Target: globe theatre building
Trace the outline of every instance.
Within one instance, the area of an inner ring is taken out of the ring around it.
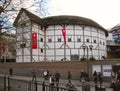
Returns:
[[[92,20],[87,18],[76,16],[70,16],[66,15],[58,16],[53,16],[42,18],[39,17],[30,12],[29,11],[22,8],[14,22],[14,26],[16,27],[16,53],[17,51],[16,57],[16,61],[19,62],[30,62],[49,61],[74,61],[79,60],[84,57],[84,58],[88,58],[93,57],[97,59],[98,60],[102,59],[102,57],[107,55],[106,48],[106,38],[108,35],[108,34],[107,30]],[[62,30],[64,30],[64,34],[63,32]]]

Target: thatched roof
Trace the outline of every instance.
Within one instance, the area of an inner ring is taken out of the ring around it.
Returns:
[[[70,25],[68,24],[72,25],[70,24],[75,25],[84,25],[93,27],[103,30],[105,33],[107,37],[108,35],[108,33],[106,29],[105,29],[100,25],[94,21],[90,19],[82,17],[76,16],[63,15],[59,16],[53,16],[49,17],[41,18],[36,15],[35,15],[27,10],[22,8],[16,19],[14,23],[14,25],[15,27],[20,16],[21,12],[24,12],[22,11],[26,12],[26,13],[30,19],[30,20],[35,22],[45,27],[49,26],[50,25],[61,25],[65,24]]]

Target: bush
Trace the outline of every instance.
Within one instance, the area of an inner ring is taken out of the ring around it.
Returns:
[[[79,60],[82,61],[86,61],[86,58],[83,57]]]
[[[96,60],[93,56],[88,59],[91,61],[95,61]]]

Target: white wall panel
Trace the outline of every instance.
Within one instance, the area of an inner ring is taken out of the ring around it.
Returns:
[[[24,48],[24,55],[30,55],[30,48]]]
[[[82,27],[78,26],[80,25],[75,25],[75,30],[82,30]]]
[[[77,54],[78,56],[78,50],[74,49],[71,50],[71,55],[73,55]]]
[[[38,49],[32,49],[32,54],[34,55],[38,55]]]
[[[18,55],[20,56],[16,56],[16,62],[22,62],[22,56]]]
[[[16,53],[17,51],[16,55],[22,55],[22,49],[16,49]]]
[[[47,46],[48,44],[50,48],[54,48],[54,44],[52,43],[47,43]]]
[[[73,35],[74,33],[74,31],[70,29],[68,30],[66,30],[66,35]]]
[[[27,62],[31,62],[31,57],[29,56],[24,56],[24,61]]]
[[[46,55],[54,55],[54,50],[46,50]]]
[[[32,62],[38,62],[38,56],[32,56],[33,60],[32,58]]]
[[[76,30],[75,33],[75,35],[83,35],[83,30]]]
[[[57,50],[56,51],[56,55],[64,55],[64,49],[59,49]]]

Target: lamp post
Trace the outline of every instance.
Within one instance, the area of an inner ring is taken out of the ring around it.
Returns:
[[[85,49],[87,49],[87,56],[86,60],[87,68],[87,73],[89,76],[89,65],[88,60],[89,62],[88,57],[88,46],[84,45],[81,47],[83,47],[84,53],[84,58],[85,56]]]

